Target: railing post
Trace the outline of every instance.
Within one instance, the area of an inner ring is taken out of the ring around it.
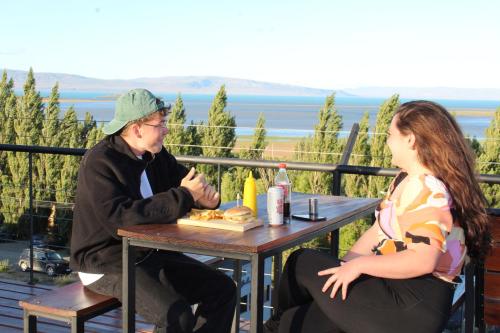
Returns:
[[[355,122],[352,126],[349,136],[340,161],[338,165],[348,165],[350,156],[354,147],[359,131],[359,124]],[[339,256],[339,229],[331,232],[330,235],[330,247],[331,245],[330,251],[331,255],[336,258]],[[332,194],[337,196],[341,195],[341,189],[342,173],[339,169],[332,171],[333,179],[332,190]]]
[[[219,162],[217,165],[217,175],[218,185],[218,189],[217,189],[220,195],[221,195],[221,165]]]
[[[29,272],[30,272],[29,284],[34,284],[33,273],[33,264],[34,266],[33,259],[34,255],[33,250],[33,228],[34,230],[33,221],[33,181],[32,158],[32,153],[30,152],[28,153],[29,165],[29,204],[30,226],[30,238],[29,242],[30,254],[30,268]]]

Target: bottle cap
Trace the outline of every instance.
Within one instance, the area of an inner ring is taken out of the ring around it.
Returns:
[[[279,163],[278,166],[278,168],[286,168],[286,163]]]

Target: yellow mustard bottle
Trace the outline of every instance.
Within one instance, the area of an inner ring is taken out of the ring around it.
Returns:
[[[251,209],[254,217],[257,217],[257,209],[256,188],[256,183],[251,171],[250,172],[248,177],[245,181],[244,186],[243,201],[243,205]]]

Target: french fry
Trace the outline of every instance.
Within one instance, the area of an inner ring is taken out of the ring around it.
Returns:
[[[204,209],[193,209],[188,213],[188,217],[193,220],[202,220],[206,221],[211,220],[223,219],[223,217],[224,211],[218,209],[214,210]]]

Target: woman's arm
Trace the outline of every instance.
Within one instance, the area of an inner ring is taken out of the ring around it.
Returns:
[[[318,272],[319,276],[327,275],[331,275],[324,285],[321,291],[325,292],[333,285],[331,293],[331,298],[333,298],[340,287],[342,288],[342,299],[346,299],[348,285],[362,274],[385,278],[400,279],[411,278],[427,274],[433,272],[441,254],[441,251],[435,247],[424,244],[415,244],[412,248],[396,253],[383,255],[363,256],[359,256],[340,266]]]
[[[409,249],[391,254],[381,255],[366,257],[358,257],[351,263],[356,266],[360,274],[366,274],[378,277],[396,279],[400,279],[411,278],[431,273],[433,272],[442,253],[438,248],[424,244],[415,244]]]
[[[372,249],[377,245],[378,241],[377,240],[378,226],[375,222],[356,242],[346,254],[344,255],[343,260],[345,261],[349,261],[361,256],[367,256],[372,254]]]

